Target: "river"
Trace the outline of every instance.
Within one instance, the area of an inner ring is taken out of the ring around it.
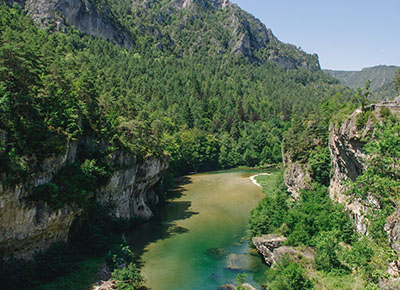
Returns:
[[[243,239],[248,218],[250,212],[264,196],[260,187],[252,183],[249,177],[260,172],[255,170],[241,170],[238,169],[186,176],[180,181],[179,188],[171,194],[167,202],[153,220],[137,227],[126,235],[127,240],[138,258],[138,263],[142,273],[146,280],[145,286],[153,290],[216,290],[218,286],[227,283],[235,283],[235,278],[238,273],[247,272],[249,282],[259,287],[266,267],[254,250],[250,250],[247,241]]]

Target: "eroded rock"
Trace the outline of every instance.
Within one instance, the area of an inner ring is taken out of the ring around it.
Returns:
[[[272,235],[264,235],[260,237],[254,237],[252,240],[253,245],[254,245],[259,253],[263,256],[266,263],[266,264],[270,266],[277,262],[277,258],[274,253],[274,251],[282,245],[287,239],[284,237],[278,237],[274,235],[270,234]]]

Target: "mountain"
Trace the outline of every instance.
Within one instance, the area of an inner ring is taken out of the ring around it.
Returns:
[[[9,4],[16,2],[24,7],[27,12],[41,27],[63,32],[68,24],[86,34],[103,37],[128,48],[135,46],[139,50],[146,50],[154,48],[179,56],[210,53],[223,55],[229,53],[235,55],[243,55],[256,62],[272,61],[286,68],[306,67],[314,71],[320,69],[317,55],[309,55],[292,45],[280,42],[266,26],[253,16],[227,0],[171,0],[167,1],[153,0],[88,0],[84,1],[76,0],[41,0],[37,1],[27,0],[12,1],[8,0]]]
[[[395,66],[388,66],[382,65],[373,67],[365,68],[360,71],[346,71],[326,70],[322,70],[337,79],[343,84],[353,89],[362,88],[365,86],[366,81],[370,80],[371,84],[372,98],[378,100],[385,100],[392,99],[397,96],[392,82],[396,71],[399,67]]]

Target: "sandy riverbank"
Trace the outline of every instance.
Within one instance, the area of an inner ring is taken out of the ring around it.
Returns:
[[[261,187],[261,185],[257,182],[255,178],[258,176],[268,175],[272,175],[269,173],[262,173],[260,174],[254,175],[250,177],[250,179],[252,182],[253,183],[258,186]]]

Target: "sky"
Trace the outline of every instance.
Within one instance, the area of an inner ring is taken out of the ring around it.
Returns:
[[[322,69],[349,70],[360,70],[365,67],[369,67],[377,65],[395,65],[400,66],[400,0],[230,0],[262,21],[281,41],[293,44],[301,48],[308,53],[318,53]]]

